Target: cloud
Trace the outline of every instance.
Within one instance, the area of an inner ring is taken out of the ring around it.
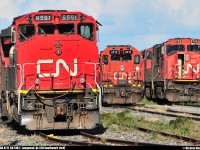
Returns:
[[[47,9],[60,10],[77,11],[81,11],[95,18],[103,25],[100,29],[101,45],[106,46],[105,44],[110,44],[107,42],[117,43],[121,42],[127,44],[136,44],[137,47],[145,47],[149,46],[153,44],[157,41],[167,40],[167,37],[188,35],[189,36],[195,34],[196,36],[199,31],[200,21],[200,5],[199,0],[131,0],[124,1],[118,0],[72,0],[34,0],[30,1],[26,0],[1,0],[0,11],[0,16],[1,22],[6,19],[5,24],[9,21],[11,22],[14,17],[35,11]],[[2,27],[1,23],[0,27]]]
[[[199,28],[200,22],[200,8],[199,10],[200,4],[198,0],[175,0],[177,1],[171,0],[156,0],[157,4],[157,5],[153,8],[155,12],[159,13],[166,17],[167,20],[171,23],[179,24],[181,28],[182,27]]]

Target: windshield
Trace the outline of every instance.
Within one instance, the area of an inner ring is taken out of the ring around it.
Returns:
[[[134,64],[140,64],[140,55],[135,55],[134,58]]]
[[[152,58],[152,52],[147,51],[146,54],[146,59],[147,59],[151,60]]]
[[[59,24],[58,27],[59,34],[66,34],[66,35],[75,33],[75,29],[74,24]]]
[[[38,27],[38,33],[41,34],[54,34],[55,27],[54,24],[39,24]]]
[[[122,61],[131,61],[132,59],[132,58],[131,54],[124,54],[122,57]]]
[[[200,45],[188,45],[188,51],[196,51],[200,52]]]
[[[111,61],[120,61],[120,55],[111,55]]]
[[[185,50],[185,46],[183,45],[167,45],[166,50],[166,54],[169,55],[171,53],[178,51],[184,51]]]
[[[32,24],[22,24],[24,25],[19,25],[18,28],[18,41],[21,42],[22,42],[30,38],[35,35],[35,26]]]

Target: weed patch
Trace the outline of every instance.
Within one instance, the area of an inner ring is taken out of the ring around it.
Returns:
[[[101,116],[101,123],[102,123],[104,127],[108,128],[113,131],[131,131],[135,129],[137,127],[142,127],[156,131],[160,131],[173,134],[191,137],[191,138],[200,139],[200,135],[199,132],[195,131],[195,129],[197,125],[192,121],[188,119],[183,117],[179,118],[177,118],[168,122],[164,122],[158,119],[159,120],[154,119],[150,119],[138,116],[134,116],[134,114],[129,110],[127,110],[120,113],[102,113]],[[155,133],[152,133],[149,138],[155,138],[157,137]]]
[[[149,100],[146,98],[144,98],[144,99],[137,103],[139,104],[152,105],[157,105],[157,103],[153,101]]]

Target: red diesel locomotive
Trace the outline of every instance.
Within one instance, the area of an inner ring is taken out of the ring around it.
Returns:
[[[111,45],[113,46],[108,46],[105,50],[100,53],[100,61],[102,65],[101,68],[101,76],[102,96],[103,94],[102,103],[103,105],[112,104],[133,104],[141,100],[143,92],[142,88],[143,74],[143,68],[141,67],[142,63],[141,56],[141,52],[139,51],[135,48],[129,45]]]
[[[43,10],[27,14],[14,18],[11,26],[1,31],[1,60],[0,64],[1,70],[1,116],[16,120],[21,125],[30,130],[66,129],[92,129],[96,127],[100,124],[99,102],[101,97],[100,93],[99,78],[99,67],[98,56],[97,37],[98,29],[100,24],[92,17],[80,12],[70,12],[63,10]]]
[[[167,41],[163,43],[155,45],[152,47],[143,51],[142,53],[144,62],[144,80],[145,94],[147,98],[153,98],[164,99],[173,102],[196,101],[200,101],[200,78],[199,80],[200,74],[200,52],[200,39],[182,38],[175,38]]]

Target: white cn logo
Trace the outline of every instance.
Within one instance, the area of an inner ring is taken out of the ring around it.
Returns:
[[[74,72],[70,70],[70,68],[68,64],[62,59],[57,60],[56,65],[56,73],[50,73],[52,74],[48,73],[41,73],[41,70],[40,65],[43,64],[51,64],[53,63],[53,59],[48,59],[44,60],[38,60],[37,65],[38,63],[37,68],[37,75],[38,73],[39,77],[43,78],[41,77],[50,77],[52,75],[54,77],[58,77],[60,73],[60,64],[62,64],[65,69],[69,72],[70,72],[70,76],[76,76],[78,72],[77,61],[77,59],[74,59]]]
[[[188,74],[190,69],[193,69],[191,70],[195,73],[199,73],[199,69],[200,67],[198,63],[195,71],[195,68],[190,64],[188,64],[187,66],[187,70],[183,73]]]

